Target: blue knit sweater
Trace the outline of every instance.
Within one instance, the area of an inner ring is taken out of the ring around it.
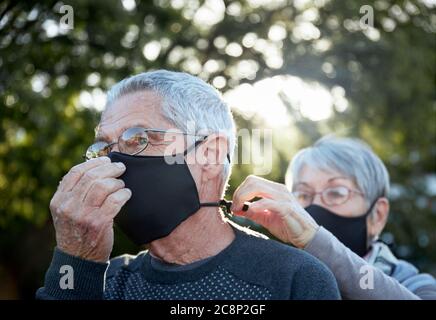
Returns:
[[[89,261],[69,255],[56,249],[50,266],[46,274],[44,287],[39,289],[36,295],[38,299],[122,299],[131,300],[182,299],[220,300],[243,299],[255,300],[276,299],[339,299],[340,297],[335,279],[327,267],[318,260],[305,252],[272,240],[265,239],[235,228],[235,239],[231,244],[215,256],[185,266],[169,265],[158,261],[145,251],[135,256],[125,255],[112,259],[108,264]],[[66,265],[71,266],[74,273],[74,287],[62,289],[60,284],[62,276],[61,267]]]

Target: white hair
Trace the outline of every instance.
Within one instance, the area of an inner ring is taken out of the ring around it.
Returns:
[[[339,138],[331,136],[327,136],[318,140],[313,146],[300,150],[293,158],[288,168],[286,176],[286,184],[292,189],[293,180],[296,180],[300,171],[304,165],[307,165],[325,171],[335,171],[340,173],[353,180],[363,194],[368,203],[371,204],[379,198],[388,196],[389,190],[389,175],[385,166],[381,160],[366,143],[358,139],[350,138]]]
[[[226,135],[228,140],[228,154],[232,160],[236,143],[235,132],[235,125],[230,109],[223,100],[221,94],[213,87],[197,77],[181,72],[177,72],[165,70],[154,71],[141,73],[125,79],[119,82],[112,87],[107,94],[107,104],[108,106],[120,97],[130,93],[146,90],[150,90],[158,94],[162,102],[161,108],[162,116],[178,129],[184,132],[199,134],[209,133],[222,133]],[[231,164],[226,161],[224,163],[223,180],[226,184],[231,171]]]

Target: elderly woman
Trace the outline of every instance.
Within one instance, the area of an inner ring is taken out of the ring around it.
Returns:
[[[396,258],[387,246],[378,240],[379,236],[386,224],[389,212],[389,203],[387,196],[389,189],[389,175],[383,163],[367,145],[355,139],[327,137],[316,142],[314,146],[301,150],[293,159],[288,170],[287,179],[288,187],[253,176],[249,177],[234,193],[233,210],[237,215],[244,216],[264,226],[274,235],[283,241],[300,248],[318,258],[328,266],[335,276],[343,299],[436,299],[436,281],[430,274],[420,274],[412,264]],[[251,203],[247,211],[242,211],[242,204],[256,196],[261,197],[261,200]]]

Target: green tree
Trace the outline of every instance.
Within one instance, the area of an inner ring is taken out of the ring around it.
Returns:
[[[436,272],[436,199],[426,183],[435,171],[436,135],[435,69],[436,65],[435,16],[433,8],[420,1],[376,1],[370,4],[374,10],[374,27],[363,32],[359,27],[360,8],[369,1],[285,1],[170,1],[166,0],[144,1],[17,1],[7,0],[0,4],[0,277],[5,280],[0,284],[0,297],[32,297],[36,287],[41,285],[44,272],[49,262],[54,241],[48,205],[60,179],[74,164],[79,162],[86,146],[93,140],[93,130],[99,118],[99,96],[113,84],[134,73],[160,68],[186,71],[199,76],[226,92],[241,83],[251,83],[269,76],[289,74],[322,84],[327,88],[344,90],[350,105],[343,113],[338,107],[331,119],[315,123],[302,117],[297,107],[286,101],[295,129],[276,134],[273,172],[266,177],[282,182],[289,159],[297,149],[315,141],[320,135],[333,132],[361,137],[371,144],[387,164],[400,197],[393,199],[393,212],[388,231],[400,245],[398,253],[427,271]],[[58,29],[61,5],[71,5],[74,10],[74,28],[69,30]],[[230,182],[229,195],[251,170],[250,166],[236,165]],[[239,125],[247,129],[265,126],[259,118],[246,119],[235,113]],[[120,235],[113,254],[136,249]]]

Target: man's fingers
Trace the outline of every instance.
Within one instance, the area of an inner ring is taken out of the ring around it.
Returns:
[[[110,159],[107,157],[98,157],[100,158],[95,158],[79,164],[71,168],[69,172],[65,175],[59,185],[58,189],[62,192],[69,191],[74,188],[74,187],[81,178],[85,172],[94,168],[105,164],[110,163]]]
[[[74,194],[81,198],[87,193],[89,189],[95,181],[99,179],[110,178],[116,178],[122,175],[125,170],[125,166],[121,163],[117,162],[118,163],[108,163],[91,169],[84,173],[79,181],[73,190]]]
[[[108,195],[109,195],[125,187],[124,183],[121,179],[109,178],[105,178],[103,179],[99,179],[94,181],[91,185],[86,194],[84,194],[83,199],[84,206],[96,207],[100,207]]]
[[[130,198],[132,194],[130,190],[131,189],[123,188],[111,194],[106,198],[101,207],[99,211],[107,216],[107,218],[112,219],[116,216],[122,207]]]
[[[49,207],[52,214],[53,216],[56,212],[56,208],[57,209],[63,197],[63,193],[59,191],[56,191],[50,202]]]

